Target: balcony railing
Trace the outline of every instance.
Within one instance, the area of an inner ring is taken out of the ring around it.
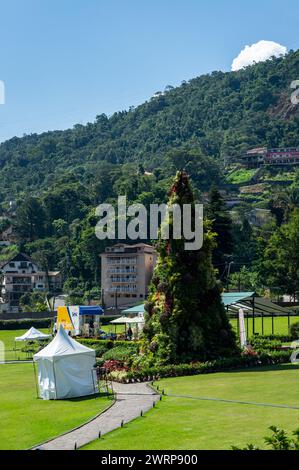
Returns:
[[[108,288],[107,291],[109,293],[135,293],[137,292],[137,288],[136,286],[132,287],[124,286],[118,286],[115,288]]]
[[[108,280],[113,283],[123,283],[132,282],[136,283],[137,279],[136,276],[131,276],[133,277],[112,277]]]
[[[135,257],[131,257],[133,258],[108,258],[107,261],[108,265],[115,265],[132,264],[137,264],[137,258]]]
[[[106,271],[110,274],[124,274],[137,273],[137,269],[134,267],[132,267],[127,269],[125,268],[110,268]]]

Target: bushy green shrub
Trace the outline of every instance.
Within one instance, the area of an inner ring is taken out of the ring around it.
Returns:
[[[275,341],[285,342],[289,342],[293,340],[291,334],[287,335],[279,334],[274,334],[262,335],[256,334],[248,339],[250,344],[257,339],[263,339],[272,341],[277,340]]]
[[[268,427],[272,431],[272,435],[264,438],[265,443],[273,450],[281,450],[285,451],[294,450],[299,450],[299,428],[292,432],[293,437],[289,436],[286,431],[275,426]],[[232,445],[232,450],[244,451],[261,450],[253,444],[247,444],[244,448],[240,448]]]
[[[269,339],[264,337],[256,336],[252,338],[251,337],[250,343],[254,350],[257,352],[269,351],[274,350],[280,349],[282,347],[282,343],[280,340],[276,339]]]
[[[103,358],[105,360],[116,360],[122,362],[131,362],[133,358],[133,355],[138,353],[138,346],[132,347],[117,346],[108,351],[104,353]]]
[[[34,327],[38,329],[41,328],[50,328],[51,324],[54,320],[51,318],[46,318],[44,319],[32,319],[10,320],[0,320],[0,330],[9,330],[28,329],[33,326]]]
[[[82,344],[88,347],[95,349],[97,358],[105,358],[105,360],[115,359],[120,360],[119,358],[123,355],[125,357],[124,361],[131,357],[139,352],[140,344],[139,342],[120,341],[102,340],[97,340],[89,338],[83,338],[78,340]],[[117,350],[114,355],[113,351]],[[123,351],[123,354],[120,352]]]
[[[78,338],[77,340],[82,344],[83,344],[89,347],[100,346],[106,346],[107,349],[112,349],[113,347],[122,346],[130,348],[130,347],[133,348],[137,345],[139,349],[140,342],[138,341],[128,341],[114,340],[116,341],[110,340],[105,340],[89,338]]]
[[[94,348],[96,353],[96,357],[99,358],[103,356],[107,351],[107,347],[104,345],[96,345]]]
[[[298,322],[291,324],[289,329],[292,340],[299,339],[299,322]]]

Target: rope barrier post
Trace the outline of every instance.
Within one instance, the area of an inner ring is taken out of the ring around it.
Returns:
[[[247,336],[249,337],[250,336],[249,331],[249,314],[248,313],[246,314],[245,312],[246,317],[247,329]]]
[[[253,336],[255,333],[255,299],[253,296],[252,305],[252,324]]]

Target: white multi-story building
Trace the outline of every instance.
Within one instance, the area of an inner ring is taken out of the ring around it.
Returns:
[[[105,307],[121,307],[130,306],[143,301],[147,297],[149,284],[151,280],[156,260],[156,252],[151,245],[141,243],[134,245],[118,244],[108,248],[101,255],[101,273],[102,295],[102,301]]]
[[[1,311],[15,312],[19,311],[19,303],[20,299],[25,293],[32,292],[35,290],[44,291],[48,290],[59,291],[61,287],[61,276],[59,271],[51,272],[47,272],[41,271],[37,264],[27,255],[22,253],[19,253],[10,260],[1,265],[2,277],[0,307]]]

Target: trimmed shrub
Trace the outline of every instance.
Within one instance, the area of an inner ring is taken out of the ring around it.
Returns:
[[[292,324],[291,324],[289,329],[292,340],[298,339],[299,337],[299,322],[297,322]]]
[[[99,358],[103,356],[107,351],[107,347],[103,345],[96,345],[94,348],[96,353],[96,357]]]
[[[290,342],[294,339],[293,338],[290,333],[289,335],[275,334],[263,335],[255,334],[255,335],[248,339],[250,344],[257,339],[263,339],[272,341],[276,340],[282,342]]]
[[[282,343],[280,340],[276,339],[269,339],[264,337],[254,336],[250,341],[251,346],[253,347],[256,352],[258,352],[276,350],[280,349],[282,347]]]
[[[10,320],[0,320],[0,330],[9,330],[28,329],[33,326],[34,327],[38,329],[41,328],[50,328],[51,325],[54,319],[48,318],[44,319],[32,319]]]
[[[83,344],[89,347],[98,346],[106,346],[107,349],[111,349],[114,347],[119,346],[123,346],[129,348],[135,348],[137,344],[138,346],[138,350],[140,346],[140,341],[128,341],[114,340],[116,341],[110,340],[106,340],[87,338],[78,338],[77,340],[82,344]]]
[[[133,355],[138,353],[138,345],[135,345],[135,347],[130,347],[118,346],[111,349],[104,353],[103,358],[105,360],[117,360],[122,362],[126,362],[131,360]]]

